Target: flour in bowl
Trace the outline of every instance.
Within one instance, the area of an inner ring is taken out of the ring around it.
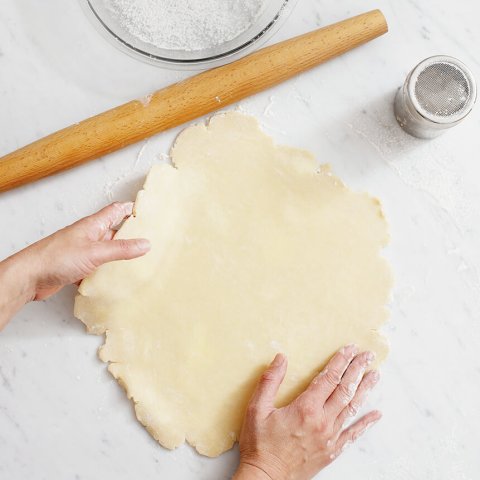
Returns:
[[[193,51],[212,48],[234,39],[244,32],[251,26],[261,13],[269,0],[105,0],[108,6],[122,27],[135,37],[142,41],[163,49]]]

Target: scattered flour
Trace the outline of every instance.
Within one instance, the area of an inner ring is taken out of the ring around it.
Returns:
[[[135,37],[142,41],[163,49],[193,51],[211,48],[220,45],[237,37],[248,29],[258,17],[269,0],[106,0],[107,6],[122,27]]]

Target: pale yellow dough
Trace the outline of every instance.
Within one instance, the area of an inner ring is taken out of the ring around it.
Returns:
[[[107,334],[99,355],[133,400],[138,419],[163,446],[172,449],[187,441],[203,455],[216,456],[232,447],[238,436],[245,407],[259,375],[279,350],[289,355],[289,370],[277,400],[280,406],[297,395],[339,347],[350,342],[375,351],[381,361],[387,353],[386,342],[377,330],[387,318],[386,306],[391,284],[390,270],[379,252],[387,242],[387,227],[378,201],[366,194],[349,191],[326,167],[320,168],[310,152],[276,145],[262,132],[255,119],[235,112],[214,116],[209,123],[189,127],[179,136],[171,152],[174,165],[154,165],[136,202],[135,216],[126,221],[116,238],[146,237],[152,241],[152,251],[144,258],[104,265],[81,284],[74,311],[93,334]]]

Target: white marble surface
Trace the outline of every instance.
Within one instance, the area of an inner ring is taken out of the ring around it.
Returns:
[[[377,7],[383,8],[392,29],[387,36],[281,86],[241,103],[243,109],[256,115],[277,141],[311,149],[354,189],[367,190],[381,198],[391,227],[392,242],[386,252],[397,277],[387,332],[393,349],[383,369],[383,380],[368,404],[384,411],[384,420],[318,477],[327,480],[353,478],[374,480],[477,479],[480,471],[479,439],[480,363],[477,351],[480,340],[480,162],[480,106],[463,125],[432,142],[418,141],[402,133],[392,115],[393,94],[415,62],[434,54],[450,54],[464,60],[480,80],[480,4],[475,0],[366,0],[302,0],[275,40],[286,37]],[[102,339],[86,335],[81,324],[72,317],[73,287],[48,301],[27,306],[0,335],[0,476],[1,480],[40,479],[221,479],[230,477],[238,459],[236,450],[214,460],[198,457],[188,446],[170,453],[158,446],[135,420],[130,403],[95,355]],[[9,152],[45,134],[130,99],[139,97],[188,75],[144,65],[115,50],[95,32],[74,0],[0,0],[0,154]],[[0,196],[0,258],[115,199],[133,199],[149,166],[168,148],[178,129],[89,164]]]

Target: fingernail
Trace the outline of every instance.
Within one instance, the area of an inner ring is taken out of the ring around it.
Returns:
[[[378,370],[374,370],[370,372],[370,377],[373,384],[376,384],[378,381],[380,377],[380,374]]]
[[[137,248],[141,251],[148,252],[151,248],[151,244],[149,240],[145,239],[138,239],[136,243]]]
[[[285,360],[285,356],[283,354],[279,353],[275,356],[275,357],[271,365],[273,367],[279,367],[283,364]]]
[[[368,364],[369,364],[375,360],[375,353],[370,351],[368,353],[367,351],[366,358]]]
[[[358,346],[355,344],[350,344],[341,349],[341,353],[348,357],[352,357],[356,355],[358,352]]]
[[[382,414],[379,410],[375,410],[370,414],[376,417],[369,421],[368,425],[367,423],[367,428],[369,428],[374,425],[380,421],[383,415]]]
[[[368,430],[369,429],[375,425],[380,421],[381,417],[381,414],[379,417],[373,420],[366,426],[364,431]],[[363,431],[362,433],[364,433]]]

